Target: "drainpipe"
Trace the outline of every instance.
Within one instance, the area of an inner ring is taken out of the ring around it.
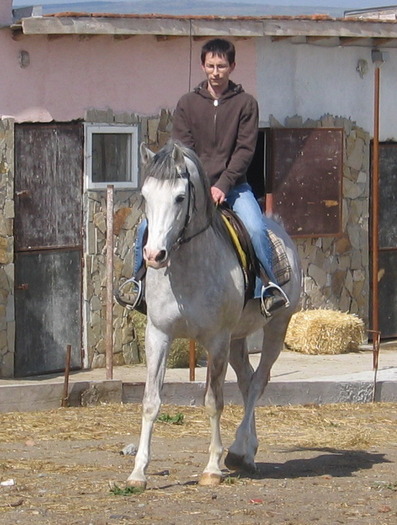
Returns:
[[[377,49],[372,49],[372,61],[375,66],[374,97],[374,136],[373,140],[372,173],[371,226],[372,251],[371,253],[372,271],[371,281],[372,285],[372,329],[375,333],[379,331],[379,281],[378,277],[379,273],[379,120],[380,98],[380,68],[384,61],[384,57],[381,51]]]

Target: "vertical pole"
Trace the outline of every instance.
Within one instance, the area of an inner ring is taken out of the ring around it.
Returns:
[[[105,346],[106,368],[106,380],[113,380],[113,229],[114,185],[107,185],[107,224],[106,247],[106,325]]]
[[[195,381],[195,374],[196,348],[195,341],[190,339],[189,344],[189,377],[190,381]]]
[[[61,407],[66,407],[68,406],[69,396],[69,392],[68,394],[69,388],[69,378],[71,362],[71,346],[72,345],[68,344],[66,350],[66,360],[65,364],[64,381],[63,395],[61,403]]]
[[[374,103],[374,133],[373,146],[372,169],[372,185],[371,228],[372,250],[371,254],[372,270],[372,329],[375,333],[379,331],[379,283],[378,279],[379,269],[379,124],[380,92],[380,67],[376,65],[375,70]]]

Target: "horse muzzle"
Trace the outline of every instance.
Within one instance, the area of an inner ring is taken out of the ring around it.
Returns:
[[[166,267],[168,264],[168,259],[169,255],[167,250],[163,249],[164,250],[148,250],[145,246],[144,251],[144,256],[145,262],[147,267],[150,267],[154,269],[158,269]]]

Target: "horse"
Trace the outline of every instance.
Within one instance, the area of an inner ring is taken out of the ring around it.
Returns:
[[[145,490],[147,483],[146,470],[150,460],[150,449],[153,427],[161,406],[161,393],[170,345],[175,338],[185,338],[198,341],[206,349],[208,356],[207,381],[204,399],[210,422],[211,434],[208,462],[199,480],[200,485],[216,486],[223,480],[220,464],[223,453],[220,428],[220,419],[224,404],[223,387],[228,362],[235,371],[245,407],[244,416],[236,432],[235,440],[228,450],[225,460],[226,468],[233,470],[255,471],[255,457],[258,446],[255,424],[255,405],[268,383],[271,368],[281,352],[289,320],[299,304],[301,286],[299,262],[295,246],[281,225],[269,220],[270,227],[284,245],[291,269],[291,279],[282,287],[289,299],[289,306],[281,308],[267,318],[260,311],[260,299],[246,299],[244,277],[235,249],[219,212],[212,200],[208,181],[197,155],[172,139],[156,155],[143,144],[139,148],[145,175],[142,192],[148,224],[148,235],[144,250],[144,258],[147,266],[145,297],[147,305],[147,322],[145,340],[147,375],[142,405],[142,420],[141,433],[134,468],[127,480],[127,485]],[[263,342],[260,360],[256,370],[250,365],[246,336],[263,328]]]

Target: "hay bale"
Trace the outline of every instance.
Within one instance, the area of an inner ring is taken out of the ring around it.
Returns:
[[[167,361],[167,368],[189,368],[189,341],[185,339],[176,339],[172,343]],[[146,320],[146,316],[136,311],[132,311],[132,319],[134,324],[137,342],[139,350],[139,354],[145,362],[145,340]],[[206,358],[206,351],[201,345],[197,344],[196,347],[196,366],[198,361],[202,360]]]
[[[365,334],[365,327],[363,321],[355,315],[332,310],[321,309],[317,310],[308,310],[298,312],[292,316],[287,332],[285,340],[285,344],[288,349],[305,354],[340,354],[359,350],[359,346],[364,342]]]

